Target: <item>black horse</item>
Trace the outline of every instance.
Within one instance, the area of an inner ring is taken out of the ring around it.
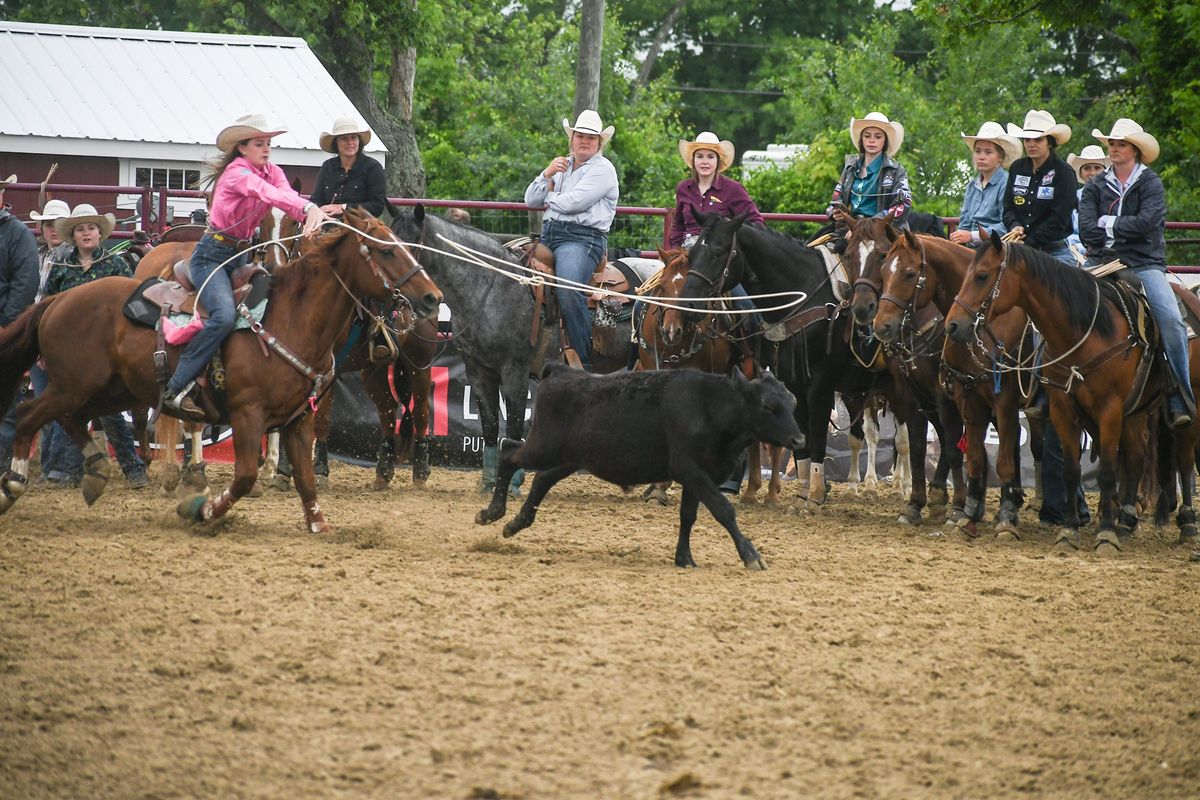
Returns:
[[[796,418],[806,442],[795,454],[802,495],[807,477],[809,509],[822,505],[825,498],[824,466],[830,417],[836,392],[846,396],[881,393],[902,404],[909,398],[897,390],[889,371],[871,368],[874,353],[867,353],[853,340],[853,323],[842,302],[837,299],[822,254],[786,235],[754,226],[743,226],[744,216],[725,219],[715,214],[700,214],[704,228],[691,253],[691,268],[681,296],[697,300],[711,298],[740,283],[751,295],[803,291],[808,297],[798,309],[762,312],[768,327],[767,338],[778,342],[778,375],[798,399]],[[924,466],[925,416],[918,411],[898,414],[910,429],[911,459],[914,475],[912,501],[924,507]],[[756,301],[762,309],[781,305],[779,298]]]
[[[401,240],[425,246],[413,249],[416,257],[443,290],[445,301],[452,311],[454,327],[453,338],[461,350],[467,376],[477,398],[485,450],[480,492],[490,493],[496,477],[501,397],[506,411],[506,439],[523,440],[531,367],[540,370],[540,360],[557,357],[557,330],[543,332],[538,342],[531,345],[531,328],[536,306],[528,286],[464,260],[449,241],[507,263],[504,267],[489,259],[485,263],[520,276],[515,256],[484,231],[434,215],[427,215],[423,206],[417,205],[410,211],[398,212],[391,228]],[[514,493],[523,476],[514,477]]]

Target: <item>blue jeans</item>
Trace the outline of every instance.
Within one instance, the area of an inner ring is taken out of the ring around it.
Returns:
[[[1148,301],[1151,312],[1159,328],[1168,362],[1179,385],[1179,391],[1195,403],[1190,382],[1189,365],[1188,330],[1179,311],[1176,299],[1165,272],[1154,267],[1141,267],[1124,270],[1121,277],[1140,283],[1142,290]]]
[[[99,418],[100,423],[113,448],[122,471],[127,477],[145,472],[146,468],[135,447],[130,423],[120,413]],[[49,477],[58,480],[65,478],[77,480],[83,475],[83,457],[81,451],[70,438],[63,429],[59,428],[59,433],[55,435],[53,442],[54,447],[61,452],[61,466],[47,473],[43,461],[43,473]]]
[[[214,354],[234,327],[236,320],[230,274],[245,261],[245,255],[238,256],[235,248],[218,242],[206,233],[198,244],[191,258],[191,280],[198,289],[207,280],[199,299],[209,316],[202,328],[183,349],[176,369],[167,386],[168,395],[177,395],[191,381],[201,374]],[[230,258],[234,259],[221,267]]]
[[[564,279],[586,285],[605,253],[607,246],[607,235],[593,228],[576,224],[554,220],[545,220],[540,240],[555,253],[555,274]],[[557,291],[557,295],[570,344],[576,351],[585,369],[590,369],[591,313],[586,304],[586,296],[578,291]]]
[[[60,424],[56,422],[50,422],[43,426],[40,432],[39,454],[42,476],[49,476],[52,471],[56,471],[60,474],[55,479],[62,479],[62,469],[63,444],[70,441]],[[48,373],[36,364],[30,370],[32,388],[35,396],[40,396],[45,390],[48,384]]]
[[[1078,266],[1078,262],[1067,244],[1065,240],[1039,248],[1037,248],[1047,255],[1069,266]]]

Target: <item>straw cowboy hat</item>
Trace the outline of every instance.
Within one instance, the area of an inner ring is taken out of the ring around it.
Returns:
[[[712,132],[704,131],[697,136],[695,141],[691,142],[684,140],[679,140],[679,152],[684,162],[689,168],[693,167],[694,154],[699,150],[710,150],[717,154],[719,163],[718,172],[723,172],[732,166],[735,154],[734,144],[727,140],[721,140]]]
[[[1156,138],[1143,130],[1139,124],[1129,118],[1120,118],[1113,124],[1112,131],[1108,134],[1104,134],[1098,129],[1093,129],[1092,135],[1106,145],[1112,139],[1127,141],[1136,146],[1141,153],[1142,163],[1148,164],[1156,160],[1160,152],[1159,145]]]
[[[18,179],[16,174],[12,174],[2,181],[0,181],[0,195],[3,195],[7,185],[17,183]]]
[[[1006,168],[1021,152],[1022,146],[1016,139],[1006,133],[999,123],[992,121],[987,121],[981,125],[977,135],[971,136],[960,132],[961,137],[965,142],[968,148],[973,150],[976,141],[989,141],[996,145],[1001,152],[1001,164]]]
[[[216,139],[216,144],[219,150],[226,153],[232,151],[239,142],[249,139],[261,137],[271,138],[286,132],[286,128],[272,129],[267,123],[265,116],[260,114],[250,114],[238,118],[234,123],[221,130]]]
[[[362,123],[355,117],[346,116],[335,119],[331,132],[320,133],[319,144],[322,150],[335,154],[338,152],[336,142],[337,138],[342,135],[357,134],[360,140],[360,150],[366,146],[372,139],[372,134],[366,125]]]
[[[42,222],[52,221],[70,216],[70,206],[64,201],[55,199],[47,202],[43,210],[40,214],[35,211],[30,214],[31,220]]]
[[[1045,136],[1054,138],[1060,146],[1070,139],[1072,132],[1070,127],[1064,124],[1057,124],[1051,114],[1044,110],[1031,110],[1026,114],[1023,126],[1019,127],[1011,123],[1006,126],[1009,135],[1019,139],[1033,139]]]
[[[1078,156],[1072,152],[1066,160],[1074,170],[1080,183],[1086,183],[1081,174],[1082,167],[1089,164],[1099,164],[1105,167],[1110,165],[1110,160],[1105,154],[1102,148],[1096,145],[1086,145]]]
[[[592,135],[597,135],[601,137],[601,147],[605,146],[615,133],[615,128],[612,126],[604,127],[600,117],[594,110],[586,109],[579,114],[574,126],[570,125],[567,118],[563,118],[562,125],[569,138],[573,132]]]
[[[899,150],[904,138],[904,127],[900,122],[889,120],[887,116],[879,112],[871,112],[861,119],[851,118],[850,123],[850,133],[852,141],[856,148],[861,148],[861,139],[862,133],[866,128],[873,127],[883,130],[887,135],[887,156],[894,156]]]
[[[81,224],[94,223],[99,227],[101,241],[107,239],[115,228],[116,220],[113,213],[99,214],[96,208],[90,204],[82,203],[73,208],[69,215],[58,218],[54,223],[55,230],[62,239],[69,240],[74,229]]]

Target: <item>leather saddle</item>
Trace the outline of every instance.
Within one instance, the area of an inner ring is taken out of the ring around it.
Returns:
[[[184,260],[176,263],[173,269],[174,281],[166,280],[147,286],[141,294],[144,299],[167,313],[192,313],[197,304],[196,289],[191,279],[189,261]],[[252,307],[258,304],[269,293],[270,275],[259,263],[252,262],[235,269],[231,276],[235,306],[245,302]],[[207,318],[207,311],[200,305],[199,316]]]

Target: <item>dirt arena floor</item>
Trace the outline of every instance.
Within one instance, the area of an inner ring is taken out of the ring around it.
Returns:
[[[199,538],[174,516],[174,501],[152,490],[127,491],[119,478],[91,510],[76,492],[32,489],[0,522],[0,798],[382,797],[397,798],[1196,797],[1200,792],[1200,632],[1200,567],[1171,531],[1144,529],[1120,557],[1051,554],[1051,530],[1030,524],[1020,544],[940,538],[893,524],[898,498],[858,499],[837,487],[825,515],[807,520],[762,507],[738,508],[741,522],[770,565],[764,574],[744,570],[728,537],[703,510],[692,542],[699,570],[672,567],[677,508],[651,508],[596,480],[576,476],[550,495],[535,526],[509,541],[472,523],[480,502],[472,474],[435,470],[428,489],[365,493],[369,472],[338,463],[322,503],[337,532],[327,538],[304,534],[297,499],[275,492],[243,502],[215,538]]]

